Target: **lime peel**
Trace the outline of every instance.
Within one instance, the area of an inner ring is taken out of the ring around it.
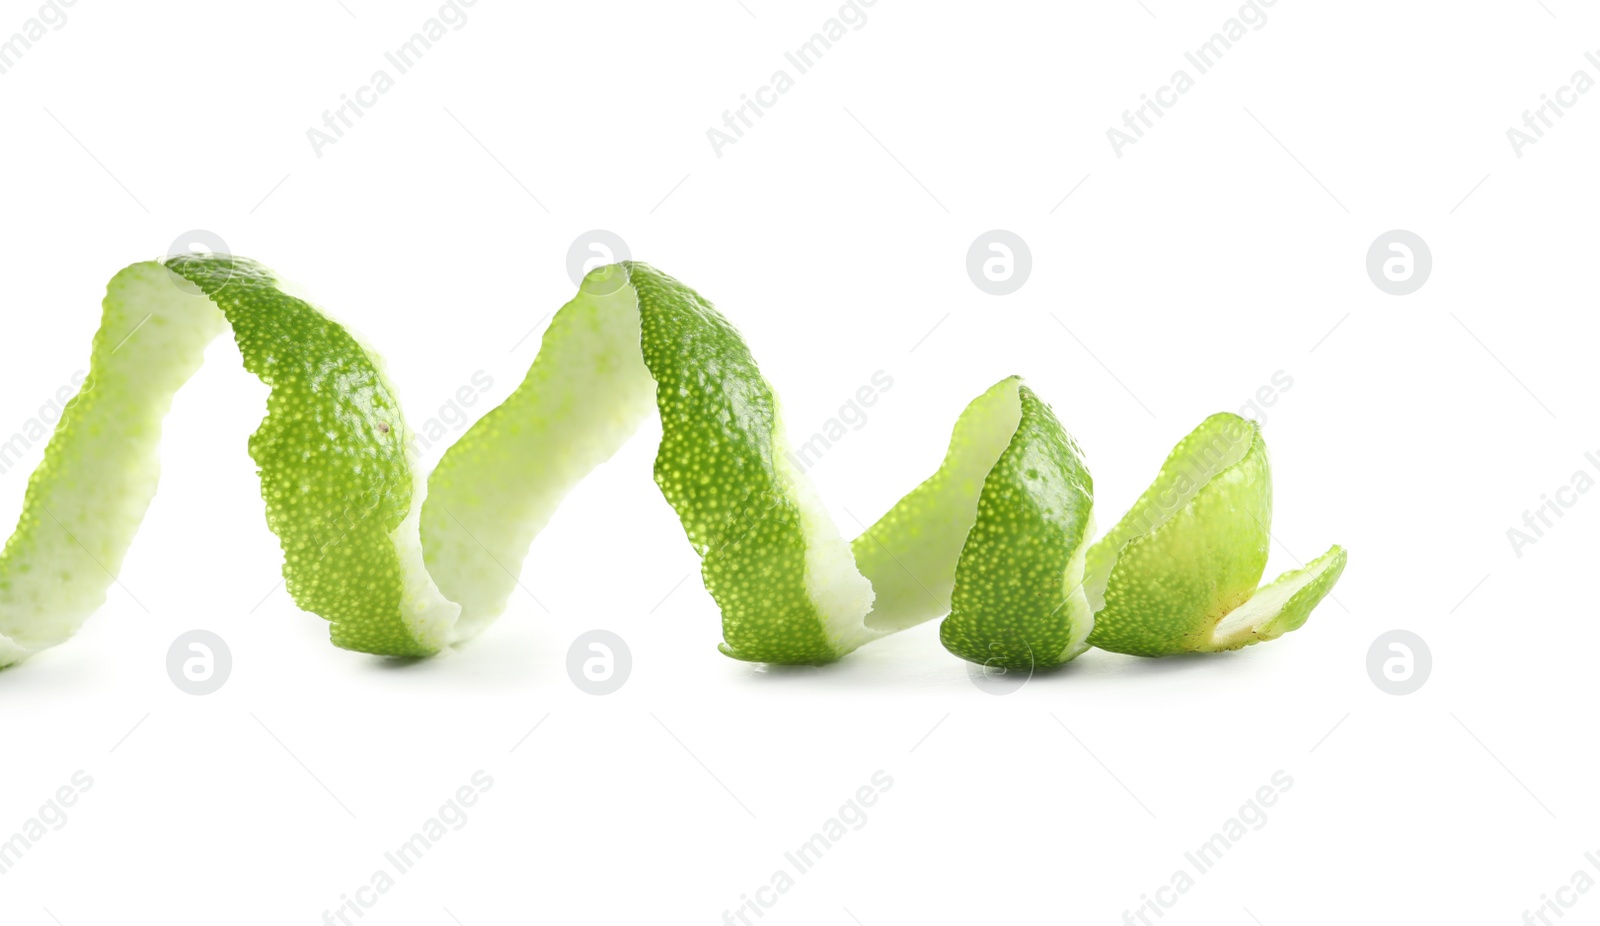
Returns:
[[[1341,575],[1347,556],[1337,545],[1311,564],[1257,589],[1268,558],[1272,507],[1270,466],[1259,424],[1225,412],[1208,418],[1172,450],[1155,480],[1124,518],[1089,550],[1087,587],[1096,614],[1089,644],[1107,650],[1144,656],[1229,650],[1276,637],[1300,626]]]
[[[187,255],[129,266],[109,283],[87,378],[65,412],[28,487],[22,516],[0,559],[0,667],[67,640],[102,603],[156,489],[162,419],[215,336],[230,328],[247,368],[270,388],[266,415],[248,443],[260,475],[268,523],[283,547],[285,584],[296,604],[327,619],[336,646],[389,656],[426,657],[482,631],[506,608],[530,545],[571,489],[631,438],[654,409],[663,425],[653,476],[701,560],[702,582],[722,610],[723,653],[741,661],[825,664],[887,634],[944,616],[939,639],[961,658],[1010,670],[1060,666],[1092,646],[1142,655],[1233,649],[1297,629],[1341,575],[1346,556],[1341,547],[1259,589],[1271,515],[1270,470],[1258,427],[1234,415],[1213,415],[1174,449],[1151,488],[1105,538],[1094,544],[1093,484],[1080,449],[1046,404],[1015,375],[999,381],[961,412],[939,468],[853,541],[845,541],[807,475],[792,463],[774,393],[735,328],[696,292],[644,263],[628,262],[595,269],[553,318],[524,382],[453,444],[430,476],[421,473],[396,394],[376,353],[254,262],[224,255]]]

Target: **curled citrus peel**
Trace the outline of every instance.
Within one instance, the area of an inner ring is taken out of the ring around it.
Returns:
[[[1009,668],[1059,666],[1092,645],[1145,655],[1240,646],[1298,628],[1343,569],[1342,549],[1255,592],[1265,558],[1271,497],[1264,449],[1254,428],[1174,496],[1168,469],[1124,521],[1093,547],[1092,482],[1079,449],[1046,404],[1016,377],[1007,377],[973,401],[959,417],[941,467],[852,542],[846,542],[806,476],[791,463],[774,394],[734,327],[697,293],[647,265],[630,262],[595,269],[553,318],[527,377],[509,398],[470,428],[425,479],[415,465],[409,431],[379,359],[346,329],[282,287],[261,264],[227,255],[188,255],[130,266],[110,281],[84,387],[66,410],[30,482],[19,524],[0,557],[0,667],[66,641],[102,603],[157,486],[161,424],[176,391],[200,366],[207,343],[230,328],[248,369],[270,387],[267,414],[250,440],[271,528],[283,546],[285,586],[298,606],[328,619],[333,643],[347,649],[398,657],[427,656],[480,633],[504,610],[531,542],[573,486],[618,450],[655,409],[663,424],[654,477],[702,562],[702,580],[722,611],[725,655],[750,662],[826,664],[875,639],[947,614],[939,634],[946,647],[966,660]],[[1228,422],[1219,415],[1173,452],[1183,463]]]
[[[1258,590],[1269,552],[1272,499],[1269,459],[1258,424],[1225,412],[1209,417],[1172,450],[1153,484],[1115,527],[1089,550],[1086,584],[1096,623],[1088,641],[1097,648],[1145,656],[1230,650],[1277,637],[1302,625],[1343,572],[1346,552],[1337,545],[1309,564]]]

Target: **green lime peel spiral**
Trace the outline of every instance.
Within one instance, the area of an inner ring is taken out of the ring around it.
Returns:
[[[1234,415],[1214,415],[1175,449],[1152,487],[1106,537],[1094,544],[1092,482],[1081,452],[1047,405],[1015,376],[1002,380],[963,410],[940,468],[852,542],[845,541],[805,475],[790,464],[775,396],[734,327],[697,293],[647,265],[629,262],[596,269],[553,318],[527,377],[512,395],[468,430],[424,480],[395,394],[375,353],[252,261],[221,255],[188,255],[126,268],[109,283],[88,376],[62,418],[29,484],[19,525],[0,556],[0,667],[67,640],[102,603],[156,488],[161,424],[177,389],[197,370],[212,339],[231,328],[247,368],[270,387],[267,414],[250,441],[271,528],[283,546],[285,586],[298,606],[328,619],[335,645],[398,658],[428,656],[480,633],[504,610],[532,541],[573,486],[618,450],[655,408],[663,425],[654,478],[702,560],[702,580],[723,613],[723,653],[753,663],[824,664],[884,635],[943,616],[941,642],[964,660],[1016,669],[1060,666],[1091,646],[1144,655],[1233,649],[1296,629],[1337,580],[1346,559],[1340,548],[1258,590],[1270,525],[1270,474],[1258,427]]]

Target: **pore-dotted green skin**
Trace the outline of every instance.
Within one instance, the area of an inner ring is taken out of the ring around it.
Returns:
[[[268,413],[248,446],[259,469],[269,525],[283,544],[285,585],[297,604],[330,620],[336,645],[399,657],[433,654],[446,642],[458,608],[440,598],[423,570],[412,511],[414,476],[406,457],[408,435],[393,394],[377,363],[347,331],[301,300],[283,293],[268,270],[248,260],[218,255],[188,255],[130,266],[111,280],[84,385],[68,406],[29,485],[22,517],[0,560],[0,666],[66,640],[103,601],[157,486],[161,424],[176,391],[200,367],[206,346],[230,324],[247,368],[269,386]]]
[[[440,639],[418,638],[401,614],[405,585],[395,544],[391,537],[412,508],[413,476],[406,455],[407,431],[397,402],[377,363],[349,332],[300,299],[282,293],[269,271],[254,262],[227,256],[180,256],[168,261],[168,267],[200,288],[226,315],[247,369],[269,386],[268,414],[249,441],[249,453],[258,465],[269,528],[278,536],[284,553],[284,584],[298,606],[330,620],[333,643],[348,649],[395,656],[423,656],[438,651]]]
[[[1021,416],[1020,381],[1012,376],[996,384],[968,405],[954,426],[947,452],[938,470],[899,501],[851,544],[854,560],[861,573],[871,581],[875,597],[866,623],[875,630],[891,633],[949,613],[957,563],[975,521],[985,480],[1015,436]]]
[[[975,521],[957,563],[951,613],[942,623],[939,637],[948,650],[972,662],[1009,669],[1051,668],[1081,654],[1092,620],[1082,583],[1084,559],[1092,529],[1092,481],[1079,448],[1046,405],[1027,387],[1018,386],[1021,414],[1015,433],[984,482]]]
[[[1234,649],[1279,637],[1302,626],[1316,606],[1327,596],[1342,574],[1347,560],[1346,550],[1336,544],[1327,552],[1302,568],[1286,572],[1271,583],[1258,590],[1251,600],[1228,616],[1226,623],[1238,623],[1237,629],[1230,633],[1219,633],[1213,640],[1213,648],[1218,651]]]
[[[497,616],[517,583],[515,570],[567,491],[630,438],[651,409],[660,413],[663,430],[654,476],[702,561],[702,581],[723,612],[724,654],[748,661],[793,664],[829,663],[876,636],[862,621],[871,604],[871,586],[855,568],[845,543],[782,449],[776,399],[735,329],[694,291],[645,264],[625,263],[595,269],[583,281],[578,294],[555,314],[526,379],[506,401],[483,417],[445,455],[428,484],[421,522],[425,560],[443,593],[462,604],[461,633],[467,636]]]
[[[656,398],[663,434],[654,469],[657,485],[678,514],[690,543],[702,557],[703,583],[722,610],[725,654],[740,660],[789,664],[818,664],[836,661],[844,652],[825,632],[823,616],[808,593],[806,582],[806,540],[799,507],[780,472],[781,452],[776,446],[777,410],[773,394],[737,331],[711,305],[681,283],[642,263],[626,264],[638,298],[644,362],[657,383]]]
[[[258,264],[231,256],[190,256],[132,265],[110,282],[88,372],[32,476],[17,529],[0,556],[0,667],[66,640],[102,602],[156,488],[161,420],[214,337],[230,325],[247,368],[270,387],[267,414],[248,447],[259,468],[269,527],[281,538],[286,586],[298,605],[328,619],[337,646],[385,655],[425,656],[481,630],[503,609],[529,545],[569,488],[623,444],[654,405],[664,425],[654,476],[702,561],[703,582],[723,611],[724,653],[742,660],[795,664],[829,663],[868,641],[945,613],[940,640],[963,659],[1009,669],[1047,668],[1075,657],[1090,644],[1143,655],[1233,649],[1300,627],[1343,572],[1346,553],[1340,548],[1256,591],[1266,557],[1271,504],[1266,450],[1254,425],[1232,415],[1213,416],[1176,448],[1139,504],[1092,550],[1092,483],[1077,446],[1044,403],[1014,377],[997,384],[963,411],[940,469],[849,545],[785,450],[776,398],[734,328],[694,291],[645,264],[627,263],[597,269],[553,320],[525,382],[445,455],[423,503],[405,423],[380,363],[352,334],[285,290]]]
[[[461,604],[464,635],[496,616],[517,584],[514,569],[569,489],[628,440],[651,409],[663,417],[663,438],[656,461],[656,478],[703,562],[704,583],[724,610],[724,652],[741,659],[779,663],[826,663],[879,636],[947,614],[957,558],[975,519],[982,482],[1016,431],[1021,412],[1016,380],[1004,380],[971,404],[958,421],[946,458],[938,470],[849,546],[832,533],[826,512],[781,450],[775,398],[736,331],[708,303],[680,283],[643,264],[622,264],[597,269],[584,279],[579,293],[556,313],[523,384],[451,447],[429,480],[421,527],[427,566],[443,593]]]
[[[1153,484],[1115,527],[1089,553],[1089,573],[1093,577],[1110,566],[1103,607],[1097,610],[1091,644],[1102,649],[1148,656],[1204,649],[1212,627],[1254,593],[1268,559],[1271,491],[1269,459],[1257,425],[1236,415],[1219,413],[1208,418],[1172,450]]]
[[[1211,416],[1175,447],[1152,485],[1123,519],[1089,551],[1086,586],[1096,611],[1090,645],[1117,652],[1149,656],[1230,649],[1283,633],[1303,623],[1315,601],[1300,595],[1290,604],[1306,607],[1292,627],[1293,617],[1278,622],[1278,612],[1240,612],[1230,624],[1248,615],[1277,632],[1259,635],[1242,625],[1220,638],[1217,629],[1254,596],[1269,556],[1271,505],[1270,464],[1258,424],[1227,413]],[[1330,571],[1323,595],[1339,572]]]

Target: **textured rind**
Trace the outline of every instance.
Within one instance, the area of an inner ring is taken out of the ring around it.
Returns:
[[[395,656],[426,656],[478,630],[498,614],[517,579],[512,570],[567,489],[626,440],[654,402],[664,428],[654,476],[702,561],[703,582],[724,613],[724,653],[742,660],[794,664],[830,663],[867,641],[950,611],[939,636],[952,653],[984,665],[1028,670],[1065,663],[1091,645],[1142,655],[1235,649],[1298,629],[1341,576],[1347,557],[1341,547],[1261,588],[1271,513],[1270,470],[1258,427],[1234,415],[1213,415],[1173,450],[1155,483],[1106,538],[1091,548],[1093,486],[1079,449],[1044,403],[1015,377],[1000,382],[964,410],[939,470],[848,545],[784,447],[777,401],[735,328],[693,290],[646,265],[628,262],[595,271],[555,319],[523,387],[471,429],[425,486],[411,460],[410,436],[379,360],[348,331],[282,288],[266,268],[238,257],[192,255],[130,266],[111,281],[86,383],[67,408],[30,483],[19,525],[0,557],[0,667],[64,640],[101,604],[155,489],[162,417],[227,319],[248,369],[269,386],[268,414],[250,440],[271,527],[282,543],[286,586],[298,605],[328,619],[340,647]],[[429,568],[437,569],[467,607],[442,597]],[[439,492],[434,504],[418,504],[429,487]],[[142,339],[119,351],[148,322]]]
[[[1343,569],[1343,551],[1337,547],[1317,563],[1333,567],[1286,601],[1279,612],[1258,614],[1242,610],[1234,619],[1248,616],[1253,623],[1235,627],[1221,640],[1216,636],[1219,625],[1252,600],[1305,573],[1299,569],[1258,590],[1269,552],[1271,513],[1271,477],[1267,452],[1257,424],[1227,412],[1209,417],[1173,449],[1153,484],[1118,525],[1090,550],[1088,572],[1103,579],[1103,591],[1091,582],[1090,600],[1099,606],[1089,643],[1102,649],[1145,657],[1233,649],[1281,635],[1302,625]],[[1229,465],[1218,465],[1235,455],[1247,440],[1243,455]]]
[[[1250,638],[1235,645],[1222,648],[1233,649],[1276,638],[1303,626],[1316,606],[1327,596],[1342,575],[1347,562],[1347,552],[1336,544],[1321,556],[1299,569],[1286,572],[1257,592],[1257,596],[1268,593],[1275,587],[1289,583],[1308,573],[1317,573],[1316,577],[1295,593],[1284,603],[1275,616],[1264,620],[1256,626]]]
[[[1203,650],[1215,624],[1254,593],[1268,560],[1271,513],[1270,467],[1265,444],[1255,423],[1227,413],[1210,416],[1171,451],[1155,481],[1118,525],[1089,551],[1090,574],[1115,559],[1090,638],[1091,645],[1116,652],[1153,656]],[[1174,501],[1195,488],[1217,456],[1232,453],[1240,441],[1250,442],[1242,457],[1198,486],[1191,499],[1174,510]]]
[[[1093,486],[1080,450],[1046,405],[1027,387],[1018,385],[1022,416],[1010,443],[984,481],[977,516],[957,564],[951,613],[940,626],[940,640],[951,652],[972,662],[1009,669],[1049,668],[1080,654],[1091,618],[1082,586],[1083,552],[1092,531]]]
[[[959,416],[940,467],[851,543],[857,567],[873,583],[875,598],[867,624],[886,632],[906,628],[949,613],[957,562],[974,522],[984,482],[1016,432],[1021,413],[1017,378],[1006,378],[972,401]]]
[[[176,256],[166,266],[201,289],[227,317],[247,369],[270,387],[266,416],[249,441],[249,452],[258,467],[269,528],[278,536],[284,555],[284,585],[298,606],[330,620],[332,642],[346,649],[395,656],[427,656],[441,648],[447,627],[420,637],[402,616],[406,585],[392,534],[410,512],[415,481],[407,457],[407,433],[398,404],[377,363],[350,333],[303,301],[283,293],[268,269],[240,257]]]
[[[676,280],[642,263],[626,264],[639,304],[644,362],[657,383],[656,397],[663,433],[653,472],[659,489],[678,514],[691,545],[703,558],[701,572],[705,587],[722,609],[725,654],[740,660],[789,664],[822,664],[837,660],[844,652],[824,631],[823,617],[807,592],[806,547],[799,506],[785,489],[776,456],[777,410],[774,396],[737,331],[710,304]]]

